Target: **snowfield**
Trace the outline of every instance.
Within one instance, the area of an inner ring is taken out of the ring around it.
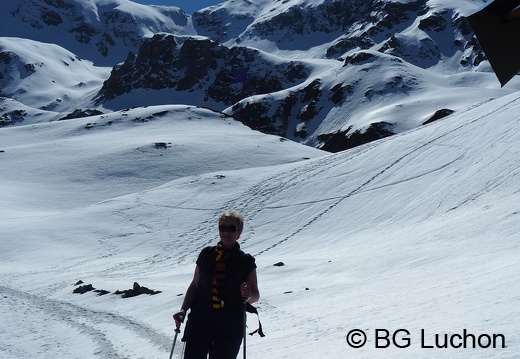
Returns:
[[[426,126],[347,151],[331,154],[256,132],[218,113],[187,106],[148,107],[87,118],[0,128],[0,203],[0,296],[0,356],[5,359],[32,358],[166,358],[170,352],[174,331],[172,315],[180,306],[194,269],[194,261],[202,247],[217,243],[216,219],[221,210],[235,208],[243,213],[247,222],[240,240],[243,249],[256,257],[261,298],[257,304],[266,337],[247,336],[247,358],[512,358],[517,358],[520,351],[519,301],[520,163],[520,99],[514,94],[470,108]],[[113,292],[131,288],[134,282],[162,293],[125,298]],[[73,294],[79,280],[111,293]],[[354,328],[366,333],[366,344],[361,348],[351,348],[346,337],[360,343],[363,335]],[[257,329],[257,316],[247,318],[250,331]],[[181,358],[182,343],[177,341],[174,357]]]

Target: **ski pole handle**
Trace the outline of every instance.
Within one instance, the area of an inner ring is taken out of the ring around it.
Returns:
[[[176,324],[176,328],[178,329],[182,323],[183,323],[185,318],[186,312],[185,310],[181,310],[180,312],[174,314],[173,317],[174,320]]]

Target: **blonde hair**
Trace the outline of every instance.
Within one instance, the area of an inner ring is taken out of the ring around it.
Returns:
[[[235,221],[237,226],[238,232],[241,233],[243,229],[244,220],[242,215],[237,211],[233,210],[229,210],[221,213],[218,220],[219,224],[224,220],[226,219],[230,219]]]

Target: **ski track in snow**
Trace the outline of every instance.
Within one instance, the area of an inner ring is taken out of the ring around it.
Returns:
[[[433,172],[450,165],[463,157],[462,155],[452,161],[420,174],[415,175],[405,179],[373,187],[369,187],[375,180],[381,177],[385,174],[392,168],[396,166],[406,158],[411,156],[418,151],[430,145],[443,136],[438,137],[424,144],[420,144],[397,159],[382,170],[348,193],[340,196],[332,197],[320,200],[321,201],[329,201],[333,202],[324,208],[293,231],[288,235],[254,255],[260,255],[276,247],[297,235],[324,215],[336,207],[345,200],[357,194],[364,192],[398,184],[410,180],[415,179]],[[318,163],[319,172],[324,171],[324,168],[331,168],[337,160],[344,162],[343,156],[331,156],[336,160],[329,163]],[[282,191],[276,185],[276,181],[270,181],[274,186],[271,194],[277,190]],[[295,181],[286,181],[297,186],[298,180],[294,178]],[[307,174],[307,171],[302,171],[297,175]],[[306,177],[298,181],[308,180],[310,177]],[[274,208],[266,206],[262,208]],[[368,151],[367,147],[364,152]],[[361,155],[360,151],[357,155]],[[317,200],[312,203],[317,203]],[[319,175],[318,172],[314,174]]]
[[[422,177],[449,166],[464,158],[467,149],[462,146],[453,147],[460,151],[459,155],[447,162],[428,170],[397,181],[371,187],[370,185],[377,179],[384,176],[388,171],[406,159],[430,146],[445,146],[439,141],[446,136],[473,124],[490,115],[493,111],[484,114],[467,123],[438,135],[427,142],[417,145],[360,185],[345,195],[321,200],[322,201],[332,201],[332,203],[317,213],[289,234],[254,255],[257,256],[269,251],[294,237],[321,217],[336,207],[342,202],[352,196],[364,192],[394,185]],[[238,203],[237,208],[243,208],[249,220],[262,210],[272,208],[267,205],[263,205],[270,197],[285,191],[289,186],[298,186],[299,182],[306,181],[324,171],[333,167],[338,161],[345,162],[346,158],[341,154],[328,156],[314,162],[309,166],[301,166],[296,169],[294,174],[290,173],[281,173],[252,188],[240,197],[240,201],[230,201],[229,206]],[[374,144],[362,147],[353,157],[350,151],[348,161],[370,150]],[[507,108],[519,99],[514,99],[503,107]],[[462,112],[466,112],[479,106],[475,105]],[[400,137],[407,135],[401,133]]]
[[[81,333],[83,342],[89,339],[93,346],[90,357],[105,359],[161,357],[166,355],[171,344],[171,339],[147,326],[133,319],[112,313],[83,308],[73,304],[42,297],[4,286],[0,286],[1,306],[8,307],[2,313],[13,313],[16,320],[31,321],[35,318],[45,317],[45,323],[35,323],[32,338],[26,338],[27,348],[24,352],[15,353],[17,358],[34,356],[32,354],[44,355],[48,358],[84,358],[86,353],[82,352],[74,353],[74,342],[70,343],[71,340],[77,341],[77,333],[67,338],[69,331]],[[1,355],[13,355],[8,343],[9,337],[13,335],[11,331],[5,334],[0,331],[2,342],[0,349]],[[53,333],[54,323],[64,324],[70,330]],[[144,351],[135,350],[136,343],[143,343],[142,347]],[[151,347],[156,348],[154,352],[149,353]],[[36,315],[37,311],[44,314]],[[16,333],[16,328],[10,329]]]

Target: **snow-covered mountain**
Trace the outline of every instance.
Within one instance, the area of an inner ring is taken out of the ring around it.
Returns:
[[[143,38],[149,37],[158,32],[171,32],[179,34],[195,33],[190,25],[189,16],[180,9],[175,7],[161,7],[140,5],[127,0],[15,0],[4,3],[0,17],[1,25],[0,37],[8,37],[23,38],[45,43],[55,44],[72,52],[83,60],[88,60],[99,66],[107,66],[111,67],[124,60],[129,51],[134,51],[141,45]]]
[[[183,104],[206,107],[228,114],[252,128],[326,150],[337,151],[414,128],[465,108],[517,91],[520,85],[517,79],[501,89],[464,17],[482,5],[483,1],[371,0],[344,0],[228,1],[199,11],[190,16],[178,8],[139,5],[126,0],[12,0],[0,15],[2,41],[0,45],[1,120],[5,124],[23,121],[34,122],[33,113],[45,120],[62,118],[69,113],[86,109],[107,112],[142,106],[169,104]],[[406,117],[409,108],[415,108],[414,117]]]

